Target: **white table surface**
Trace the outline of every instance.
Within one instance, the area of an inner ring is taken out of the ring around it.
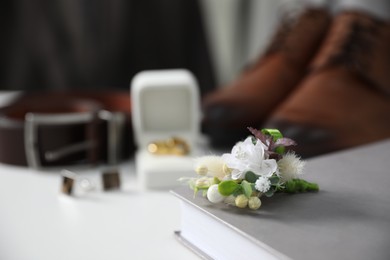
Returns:
[[[175,240],[173,232],[179,228],[180,220],[179,201],[167,191],[145,191],[138,187],[133,163],[126,163],[121,166],[122,187],[120,191],[104,192],[98,189],[78,197],[70,197],[60,193],[61,178],[58,170],[46,172],[0,164],[0,259],[4,260],[91,259],[198,259],[195,255]],[[97,182],[100,171],[96,168],[88,170],[79,170],[83,175]]]
[[[166,190],[160,191],[146,190],[138,186],[134,163],[130,161],[120,165],[120,169],[122,184],[121,190],[117,191],[104,192],[98,189],[78,197],[71,197],[61,194],[60,190],[61,182],[60,169],[41,171],[4,164],[0,164],[0,260],[51,260],[72,259],[79,260],[92,259],[96,260],[103,259],[198,259],[198,257],[175,240],[173,232],[180,228],[180,216],[179,201]],[[79,173],[98,184],[102,166],[88,169],[75,169]],[[0,92],[0,103],[5,104],[9,97]]]

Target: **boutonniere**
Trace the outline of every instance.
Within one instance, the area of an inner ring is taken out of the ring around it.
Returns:
[[[280,131],[276,129],[265,129],[259,130],[248,127],[248,129],[252,134],[242,141],[233,146],[231,152],[218,156],[213,155],[200,157],[195,159],[195,171],[199,176],[192,178],[181,178],[188,181],[189,187],[194,191],[194,195],[201,191],[206,198],[212,203],[222,203],[222,202],[242,208],[248,207],[255,210],[261,207],[261,196],[271,197],[278,192],[293,193],[315,191],[319,190],[318,185],[301,179],[304,170],[305,162],[296,154],[290,151],[286,151],[288,146],[297,145],[292,139],[284,137]]]

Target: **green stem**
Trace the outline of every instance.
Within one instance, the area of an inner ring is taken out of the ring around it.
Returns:
[[[314,183],[311,183],[301,179],[293,179],[291,180],[286,182],[285,184],[285,188],[282,190],[280,191],[288,193],[309,192],[315,192],[319,191],[319,187],[318,184]]]

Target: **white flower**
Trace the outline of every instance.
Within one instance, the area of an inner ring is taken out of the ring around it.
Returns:
[[[223,154],[222,158],[226,163],[226,164],[232,171],[232,179],[244,179],[246,171],[251,171],[258,175],[262,176],[269,177],[277,170],[277,162],[273,159],[265,159],[265,155],[264,150],[266,147],[260,140],[256,139],[254,144],[251,135],[242,142],[238,142],[232,149],[231,154]]]
[[[283,158],[278,161],[279,172],[280,176],[283,181],[288,181],[292,179],[298,178],[303,172],[304,166],[305,166],[305,162],[301,160],[300,159],[295,153],[289,152],[283,156]]]
[[[271,183],[269,179],[267,177],[261,176],[256,180],[255,185],[255,189],[263,193],[267,192],[270,188],[271,187]]]
[[[219,156],[215,156],[211,155],[209,156],[203,156],[195,159],[195,171],[200,175],[205,175],[219,178],[221,180],[227,175],[229,174],[228,169],[227,170],[224,160]]]
[[[225,200],[225,196],[221,195],[218,190],[218,184],[214,184],[209,187],[207,191],[207,197],[210,202],[215,203],[219,203]]]

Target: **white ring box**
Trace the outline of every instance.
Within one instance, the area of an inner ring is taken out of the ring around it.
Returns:
[[[180,69],[168,70],[143,71],[134,76],[131,83],[132,117],[135,142],[138,148],[135,158],[137,176],[139,183],[143,188],[155,189],[162,189],[171,188],[180,184],[177,180],[181,177],[190,176],[194,174],[193,156],[197,153],[196,148],[197,141],[200,136],[200,99],[197,82],[194,76],[188,70]],[[185,140],[189,145],[191,149],[189,154],[184,156],[172,155],[158,155],[152,154],[147,151],[147,147],[151,142],[165,140],[173,137],[178,137]]]

